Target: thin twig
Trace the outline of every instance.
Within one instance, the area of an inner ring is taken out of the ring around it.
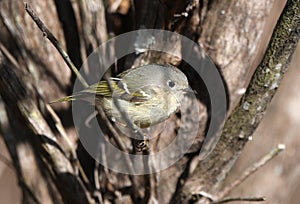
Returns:
[[[119,102],[117,97],[113,97],[113,93],[112,95],[112,99],[114,104],[120,113],[123,119],[125,120],[127,127],[129,127],[130,130],[133,131],[133,134],[137,134],[141,137],[139,138],[144,138],[144,134],[140,128],[136,125],[133,122],[126,111],[124,109]],[[106,76],[105,79],[112,94],[114,91],[114,90],[110,81]]]
[[[112,99],[114,104],[120,113],[122,117],[125,121],[127,126],[129,127],[133,134],[137,134],[140,138],[144,138],[144,134],[140,128],[133,123],[133,122],[126,111],[123,108],[116,97],[113,97],[113,93],[112,95]],[[150,174],[149,157],[144,157],[143,155],[143,161],[144,169],[146,172],[146,174],[144,174],[144,180],[145,184],[144,189],[144,198],[143,203],[147,204],[151,196],[151,178]],[[114,90],[111,83],[109,79],[106,77],[105,79],[112,94]],[[147,156],[149,153],[149,148],[146,148],[142,150],[144,155],[146,154]]]
[[[72,159],[77,159],[77,156],[73,146],[72,143],[68,137],[66,132],[59,118],[55,112],[49,104],[45,104],[47,110],[51,116],[54,121],[55,125],[56,128],[66,143],[68,149],[66,150],[71,153]]]
[[[96,105],[96,109],[98,112],[101,118],[105,120],[106,125],[112,134],[114,140],[121,151],[126,152],[126,148],[120,138],[120,136],[117,132],[113,126],[107,118],[106,115],[103,110],[102,107],[100,107]],[[134,176],[133,176],[129,174],[129,178],[132,184],[133,190],[138,195],[134,197],[141,197],[139,189],[135,179]],[[124,153],[126,162],[125,162],[127,167],[130,172],[134,172],[134,170],[133,165],[131,160],[127,154],[125,154]],[[112,89],[111,87],[109,88]],[[107,83],[109,84],[109,82]]]
[[[285,145],[281,144],[280,143],[277,147],[272,150],[267,154],[261,158],[258,162],[255,163],[251,166],[246,169],[239,178],[238,178],[223,190],[218,196],[218,198],[222,198],[227,195],[235,188],[251,175],[261,168],[262,167],[271,160],[276,157],[279,153],[285,149]]]
[[[134,124],[134,123],[128,114],[124,109],[119,102],[117,97],[113,97],[113,93],[112,95],[112,99],[114,104],[125,121],[127,126],[128,126],[132,133],[138,136],[138,138],[143,138],[145,141],[145,136],[141,128]],[[145,173],[143,177],[144,177],[144,195],[142,203],[143,203],[147,204],[149,201],[151,197],[152,193],[152,185],[150,171],[150,165],[149,156],[143,156],[143,164]],[[112,94],[114,91],[113,87],[111,83],[111,82],[108,77],[104,77]],[[142,151],[143,155],[149,155],[149,149],[148,144],[146,144],[146,148],[143,148]],[[137,137],[133,137],[131,138],[135,138]]]
[[[45,104],[48,111],[52,117],[54,121],[56,127],[58,131],[66,143],[68,147],[68,150],[71,154],[71,160],[74,161],[75,161],[76,166],[74,166],[76,171],[76,173],[79,171],[82,177],[84,182],[87,184],[89,183],[89,180],[86,175],[83,169],[81,164],[78,159],[77,156],[76,152],[72,143],[69,139],[65,130],[59,118],[55,112],[49,104]]]
[[[107,118],[102,108],[96,105],[96,107],[95,107],[98,112],[100,116],[104,121],[106,125],[112,134],[114,141],[115,139],[116,144],[120,149],[121,151],[125,152],[126,150],[126,148],[121,140],[119,135],[113,126]],[[133,189],[135,193],[138,193],[138,197],[140,197],[139,190],[138,186],[133,176],[129,174],[129,178],[132,184]],[[132,162],[127,154],[125,154],[126,165],[130,172],[134,172],[134,170]]]
[[[96,189],[94,193],[94,197],[95,195],[98,199],[100,204],[104,203],[103,198],[101,194],[100,184],[99,169],[99,162],[95,161],[94,173],[94,177],[95,189]],[[99,161],[100,154],[99,152],[101,151],[97,151],[97,160]]]
[[[112,134],[114,141],[115,139],[116,144],[120,149],[120,150],[125,152],[126,150],[126,148],[120,138],[120,136],[113,126],[107,118],[106,115],[103,110],[102,107],[96,105],[96,109],[101,117],[104,121],[106,125]],[[131,171],[133,172],[133,168],[132,163],[129,157],[127,158],[126,156],[127,164],[127,168]]]
[[[87,82],[85,80],[81,75],[76,67],[71,60],[67,53],[62,47],[58,40],[56,38],[52,33],[40,19],[30,7],[26,2],[25,4],[25,9],[27,13],[28,13],[39,28],[43,33],[44,36],[47,37],[61,55],[65,62],[68,66],[75,74],[84,87],[87,88],[88,86]]]
[[[2,51],[2,52],[7,58],[15,67],[19,67],[19,65],[17,61],[6,48],[0,41],[0,51]]]
[[[151,177],[152,177],[150,173],[150,165],[149,156],[143,156],[143,162],[145,174],[144,175],[144,196],[143,203],[148,204],[152,194],[152,186]],[[148,148],[144,150],[143,151],[143,155],[149,155],[149,148]]]
[[[219,204],[231,202],[240,201],[257,202],[261,202],[267,200],[263,197],[256,197],[250,198],[234,197],[228,197],[230,198],[225,198],[221,200],[214,202],[210,203],[213,204]]]
[[[144,134],[140,128],[136,125],[134,123],[127,113],[121,105],[116,97],[113,97],[113,93],[112,95],[112,99],[114,104],[118,110],[122,117],[125,121],[127,126],[128,126],[132,133],[133,134],[137,135],[141,138],[144,138]],[[150,170],[149,161],[148,157],[144,157],[143,155],[143,160],[144,170],[149,173],[146,173],[144,176],[145,187],[144,188],[144,198],[143,203],[147,204],[151,196],[151,181]],[[114,90],[110,81],[108,77],[105,77],[105,79],[112,94],[114,91]],[[143,154],[149,155],[149,148],[145,148],[144,150],[143,148]],[[118,140],[120,139],[118,138],[114,138]]]

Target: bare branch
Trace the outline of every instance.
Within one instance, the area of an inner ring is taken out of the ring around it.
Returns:
[[[214,151],[203,161],[199,163],[193,174],[185,185],[181,195],[177,197],[178,203],[183,200],[188,201],[191,197],[191,192],[207,191],[213,194],[217,193],[212,193],[229,172],[244,146],[259,124],[284,75],[287,70],[293,53],[300,36],[300,18],[298,14],[300,13],[300,0],[288,0],[286,5],[276,26],[264,58],[254,74],[246,93],[225,124],[221,138]],[[216,178],[220,178],[217,183]]]
[[[42,32],[45,37],[47,37],[61,55],[65,62],[68,66],[76,75],[79,80],[86,89],[89,86],[81,75],[76,67],[71,60],[67,53],[62,47],[61,45],[56,38],[52,33],[35,13],[27,3],[25,3],[25,9],[32,19],[37,25]]]
[[[285,145],[281,144],[279,144],[279,145],[264,156],[257,162],[252,165],[243,172],[242,175],[233,182],[228,186],[221,192],[219,194],[217,197],[220,199],[227,195],[235,188],[239,185],[251,175],[257,171],[262,167],[266,165],[268,162],[274,158],[281,152],[285,149]]]
[[[263,197],[256,197],[250,198],[234,197],[229,197],[231,198],[226,198],[219,201],[213,202],[210,204],[220,204],[225,203],[238,201],[247,202],[261,202],[267,200]]]

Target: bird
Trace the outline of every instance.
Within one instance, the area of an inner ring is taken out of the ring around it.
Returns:
[[[100,105],[103,109],[106,115],[113,121],[126,127],[128,123],[124,117],[124,112],[133,123],[133,124],[143,129],[155,125],[164,121],[179,109],[183,98],[185,94],[192,91],[189,86],[188,79],[182,71],[175,67],[169,64],[149,64],[138,67],[129,69],[121,73],[115,77],[111,77],[94,84],[81,91],[77,92],[72,95],[68,96],[53,101],[50,103],[79,100],[83,100],[95,105]]]

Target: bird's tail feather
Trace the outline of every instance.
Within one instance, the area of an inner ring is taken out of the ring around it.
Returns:
[[[69,96],[68,96],[54,100],[49,103],[50,104],[61,102],[68,101],[72,101],[76,99],[73,95]]]

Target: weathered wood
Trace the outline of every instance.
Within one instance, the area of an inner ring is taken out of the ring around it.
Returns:
[[[294,51],[299,40],[300,34],[300,0],[288,0],[284,9],[276,26],[266,53],[261,63],[255,72],[244,96],[229,118],[226,122],[221,138],[216,148],[208,158],[198,164],[195,170],[183,188],[181,195],[175,199],[177,203],[187,203],[191,200],[196,200],[202,196],[196,197],[203,191],[217,195],[217,189],[219,184],[226,176],[246,143],[261,121],[265,112],[279,85],[287,69]],[[208,199],[203,199],[201,203],[207,203]]]

